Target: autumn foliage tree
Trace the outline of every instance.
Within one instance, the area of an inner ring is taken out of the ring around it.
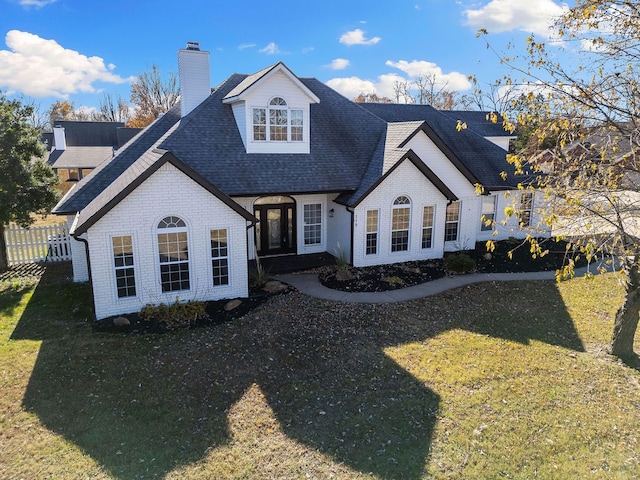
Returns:
[[[544,168],[544,173],[532,184],[523,183],[522,188],[533,188],[543,191],[545,196],[544,221],[569,240],[577,255],[589,260],[608,259],[622,272],[626,293],[624,301],[617,312],[610,347],[611,353],[624,358],[632,357],[640,310],[640,166],[639,162],[640,142],[640,4],[634,0],[576,0],[574,6],[555,22],[556,46],[551,47],[533,37],[528,38],[525,56],[501,56],[503,62],[511,67],[513,74],[504,80],[506,85],[529,85],[529,92],[518,100],[524,103],[517,118],[503,117],[506,128],[516,126],[527,133],[527,140],[510,160],[521,174]],[[561,62],[556,56],[559,42],[573,55]],[[570,261],[559,275],[571,277],[574,263]],[[533,242],[533,251],[541,255],[545,248]]]
[[[160,113],[165,113],[177,103],[179,94],[177,84],[177,78],[175,74],[169,73],[166,79],[163,79],[159,67],[152,65],[151,70],[139,74],[136,80],[132,83],[130,101],[136,107],[136,112],[133,118],[128,122],[127,126],[139,128],[147,126],[157,118]]]

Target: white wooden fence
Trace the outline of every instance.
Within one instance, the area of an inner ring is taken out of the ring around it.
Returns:
[[[8,264],[10,265],[37,262],[52,261],[63,261],[71,259],[70,239],[65,222],[54,226],[41,226],[37,227],[23,228],[13,225],[5,228],[5,239],[7,247]]]

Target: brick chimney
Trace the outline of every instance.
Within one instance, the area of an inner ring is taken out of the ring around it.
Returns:
[[[178,50],[178,60],[179,82],[181,106],[181,115],[183,118],[211,94],[209,52],[200,50],[199,42],[187,42],[186,48]]]

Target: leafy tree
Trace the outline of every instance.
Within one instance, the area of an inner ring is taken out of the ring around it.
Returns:
[[[631,357],[640,313],[640,223],[637,218],[640,201],[640,72],[637,67],[640,56],[640,4],[634,0],[576,0],[575,5],[554,23],[555,34],[574,54],[569,61],[556,58],[558,47],[549,48],[532,36],[527,41],[526,54],[522,56],[501,56],[501,60],[512,68],[512,75],[504,80],[507,85],[523,84],[534,86],[520,99],[520,112],[515,119],[504,116],[505,125],[510,128],[516,125],[527,134],[526,141],[510,160],[521,174],[540,168],[535,159],[544,148],[553,156],[553,165],[533,183],[522,187],[542,189],[547,199],[543,220],[571,240],[577,254],[591,260],[598,257],[614,259],[624,274],[626,293],[624,302],[617,312],[610,347],[612,354],[625,358]],[[570,262],[559,275],[572,275],[574,262]],[[532,252],[543,254],[543,248],[532,240]]]
[[[163,80],[159,67],[152,65],[151,70],[139,74],[136,80],[132,83],[130,100],[136,108],[136,114],[129,122],[127,126],[132,127],[144,127],[148,125],[158,117],[160,113],[164,113],[174,106],[178,100],[177,76],[173,73],[169,73],[168,78]]]
[[[94,116],[89,111],[76,108],[75,103],[74,102],[62,101],[59,100],[52,104],[48,111],[49,123],[49,128],[53,128],[56,122],[61,120],[86,121],[95,120]]]
[[[0,272],[8,267],[4,230],[5,226],[14,221],[22,226],[28,226],[33,222],[32,213],[47,214],[59,199],[59,193],[55,187],[59,181],[57,176],[43,158],[44,148],[40,140],[40,132],[28,122],[33,112],[33,107],[14,100],[9,100],[0,93],[0,170],[2,174],[0,178]]]
[[[371,92],[372,93],[361,92],[353,101],[357,103],[393,103],[389,98],[380,96],[375,93]]]

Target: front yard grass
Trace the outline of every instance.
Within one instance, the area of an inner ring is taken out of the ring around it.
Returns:
[[[243,318],[211,327],[178,331],[160,335],[124,335],[92,332],[89,287],[69,283],[67,266],[48,266],[42,278],[18,276],[0,282],[0,478],[170,478],[174,479],[233,478],[375,478],[384,479],[509,478],[640,478],[640,372],[604,354],[615,311],[624,294],[613,273],[590,281],[484,283],[401,304],[355,305],[316,300],[294,292],[274,297]]]

